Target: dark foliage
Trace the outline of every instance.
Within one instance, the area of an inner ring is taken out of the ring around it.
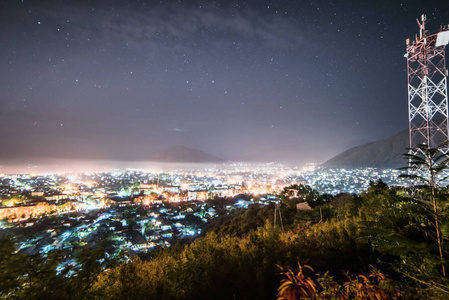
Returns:
[[[425,298],[444,299],[449,293],[449,283],[441,274],[441,261],[433,234],[433,211],[422,201],[408,197],[402,190],[391,188],[381,181],[371,183],[367,191],[359,195],[340,194],[334,198],[317,196],[315,208],[305,211],[298,211],[287,203],[280,205],[284,227],[284,232],[279,225],[273,227],[275,205],[253,205],[244,210],[235,210],[227,215],[222,215],[207,227],[203,236],[192,242],[179,242],[171,248],[152,253],[142,260],[137,256],[130,262],[120,264],[110,260],[106,272],[99,262],[105,252],[105,244],[99,243],[97,247],[84,249],[76,254],[81,265],[79,269],[68,268],[56,273],[56,267],[61,261],[61,254],[57,252],[43,255],[27,256],[16,254],[11,239],[6,239],[0,243],[0,271],[1,296],[17,299],[244,299],[275,299],[282,279],[277,265],[294,267],[298,263],[313,266],[314,272],[309,275],[316,285],[316,299],[333,299],[329,293],[340,291],[343,286],[349,290],[344,294],[362,298],[371,293],[398,299],[421,299]],[[295,280],[296,273],[283,269],[283,275]],[[448,213],[444,207],[441,214]],[[444,226],[446,218],[441,218]]]

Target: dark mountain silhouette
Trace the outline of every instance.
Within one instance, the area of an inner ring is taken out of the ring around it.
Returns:
[[[336,168],[357,168],[366,167],[389,168],[394,168],[406,166],[407,162],[402,156],[407,150],[405,149],[409,147],[409,139],[408,130],[404,130],[388,138],[374,142],[364,144],[347,150],[323,163],[323,167]]]
[[[236,161],[257,162],[277,162],[289,164],[304,164],[309,162],[320,163],[348,148],[353,146],[362,144],[368,142],[365,140],[356,140],[343,143],[330,145],[305,143],[303,144],[295,144],[278,146],[248,155],[241,156],[233,159]]]
[[[175,146],[153,154],[148,158],[149,161],[162,162],[176,162],[189,163],[193,162],[197,163],[206,162],[222,162],[223,160],[199,150],[185,147],[181,146]]]

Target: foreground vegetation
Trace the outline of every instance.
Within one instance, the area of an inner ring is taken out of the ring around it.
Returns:
[[[98,261],[104,258],[105,252],[99,244],[96,248],[86,249],[80,254],[82,267],[79,271],[68,267],[57,272],[56,267],[62,259],[56,251],[44,258],[39,255],[31,256],[16,254],[10,240],[2,240],[0,250],[0,285],[2,297],[16,299],[273,299],[277,297],[287,299],[342,299],[348,298],[371,299],[400,299],[447,298],[449,294],[449,282],[442,272],[442,266],[447,264],[447,243],[442,243],[447,237],[449,223],[447,218],[446,195],[438,194],[440,207],[439,219],[442,236],[438,244],[435,229],[435,218],[432,203],[422,199],[408,197],[403,190],[389,187],[382,182],[372,183],[367,192],[360,195],[319,196],[314,192],[301,186],[293,186],[283,192],[281,206],[283,231],[278,220],[274,227],[274,205],[264,206],[255,205],[221,218],[209,226],[204,236],[187,245],[177,245],[153,255],[122,262],[110,261],[105,271]],[[298,212],[293,204],[304,201],[308,198],[314,209]],[[305,190],[294,197],[290,195],[291,189]],[[305,287],[314,292],[301,294]]]

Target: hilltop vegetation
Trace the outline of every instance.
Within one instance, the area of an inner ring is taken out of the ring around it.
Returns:
[[[426,201],[407,197],[403,190],[389,187],[382,182],[371,184],[369,189],[361,195],[340,195],[331,199],[327,196],[317,202],[319,196],[310,188],[292,198],[287,188],[282,195],[281,209],[284,231],[278,223],[274,228],[274,206],[251,206],[246,210],[237,211],[234,216],[226,216],[211,225],[204,236],[187,245],[177,245],[148,257],[109,262],[108,269],[104,270],[100,267],[99,260],[104,258],[104,249],[99,245],[94,249],[86,249],[82,256],[82,268],[78,270],[66,269],[57,271],[56,267],[61,259],[56,252],[43,259],[40,255],[28,256],[15,254],[11,242],[1,241],[1,297],[17,299],[212,299],[275,299],[282,280],[286,281],[287,267],[281,270],[278,266],[288,267],[295,271],[298,264],[311,266],[314,272],[304,267],[301,272],[315,284],[314,299],[337,299],[335,290],[347,290],[345,298],[353,298],[363,286],[358,283],[364,273],[371,286],[385,297],[401,299],[445,298],[449,291],[448,281],[441,273],[441,264],[447,264],[439,258],[437,245],[434,240],[433,215]],[[307,200],[311,203],[318,203],[312,210],[296,211],[294,204]],[[440,218],[444,235],[449,225],[445,206]],[[368,276],[373,270],[381,274],[385,280],[376,280]],[[329,286],[333,287],[335,297],[327,297]],[[448,248],[443,244],[445,256]],[[445,205],[446,198],[440,202]]]

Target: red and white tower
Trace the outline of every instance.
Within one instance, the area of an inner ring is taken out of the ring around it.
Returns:
[[[429,35],[425,27],[426,16],[422,14],[421,22],[417,19],[420,30],[418,34],[412,39],[406,39],[407,47],[407,52],[405,56],[407,60],[408,84],[409,135],[410,148],[414,148],[420,144],[426,144],[431,148],[436,148],[443,142],[449,139],[448,106],[447,83],[448,71],[446,67],[445,54],[445,48],[449,41],[449,31],[447,26],[441,26],[440,31]],[[448,152],[449,148],[444,151]]]

